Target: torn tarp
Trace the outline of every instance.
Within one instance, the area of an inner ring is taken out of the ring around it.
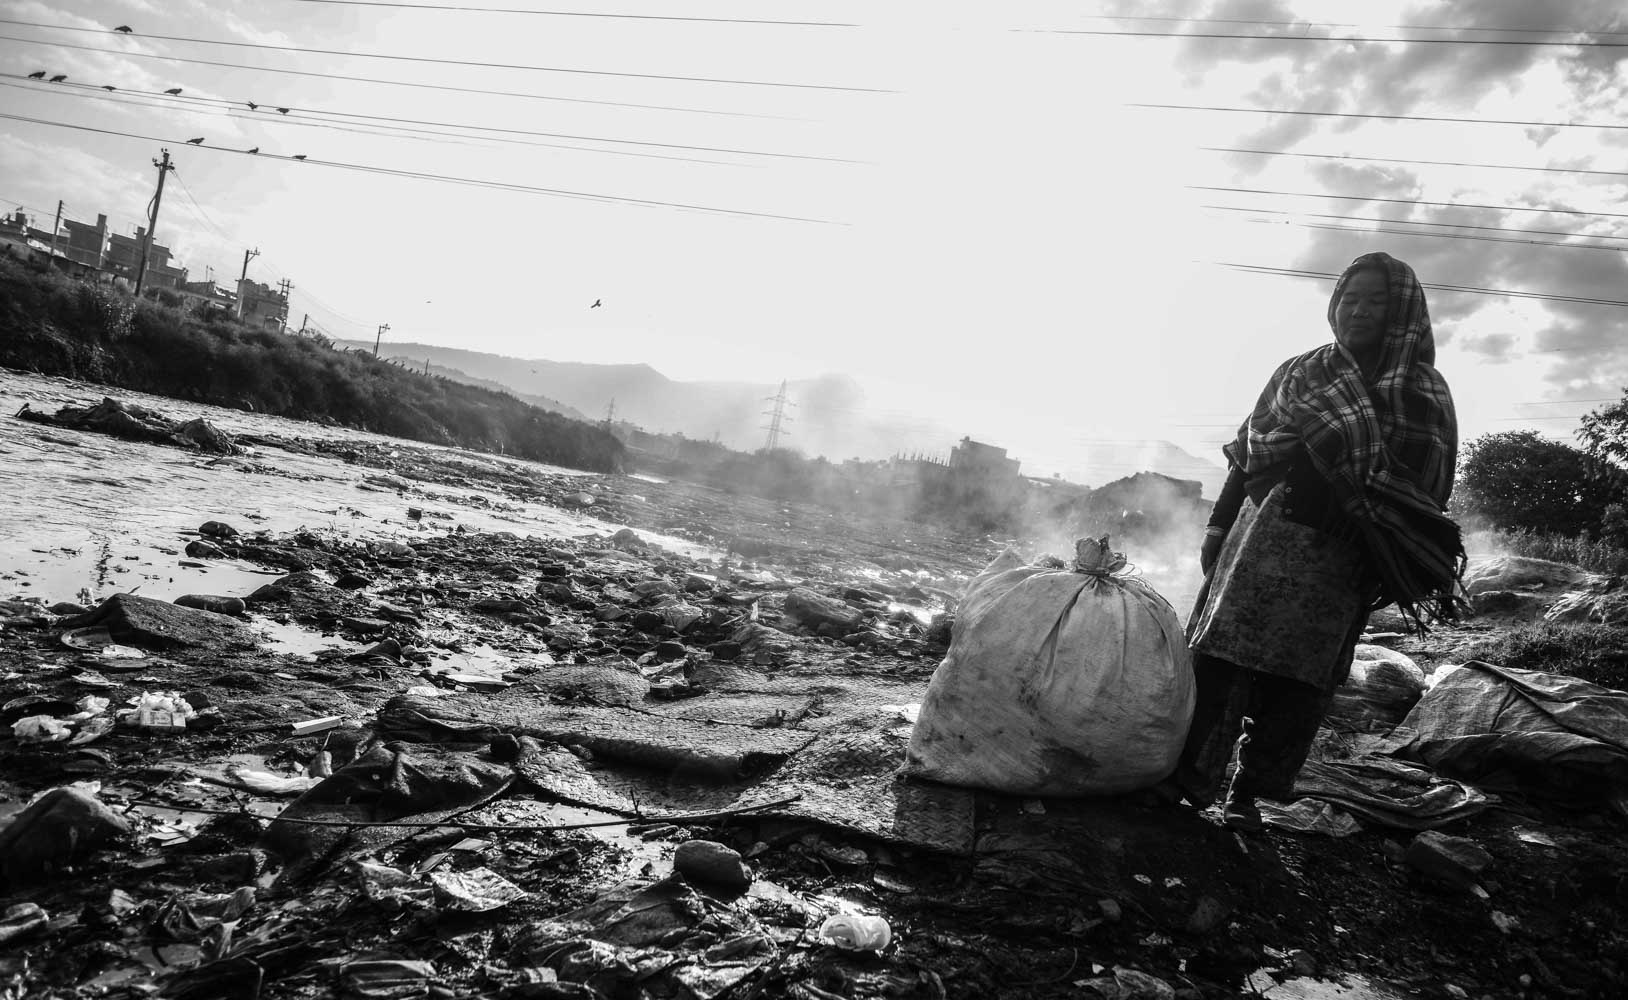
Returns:
[[[1431,688],[1386,742],[1391,754],[1425,764],[1441,774],[1500,791],[1519,792],[1575,806],[1595,806],[1628,790],[1628,693],[1604,688],[1569,676],[1504,667],[1472,660]]]
[[[1296,780],[1295,793],[1303,800],[1311,799],[1326,803],[1369,823],[1398,829],[1421,830],[1444,826],[1475,815],[1497,802],[1496,798],[1470,786],[1437,776],[1426,769],[1382,757],[1367,756],[1345,761],[1307,761]],[[1340,835],[1331,828],[1318,827],[1316,831]]]

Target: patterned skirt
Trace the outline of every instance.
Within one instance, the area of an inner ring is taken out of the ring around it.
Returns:
[[[1349,671],[1354,645],[1367,618],[1370,597],[1363,553],[1357,545],[1284,518],[1285,486],[1279,483],[1258,506],[1253,499],[1246,500],[1198,597],[1187,631],[1193,652],[1206,654],[1253,671],[1288,678],[1328,691],[1343,682]]]

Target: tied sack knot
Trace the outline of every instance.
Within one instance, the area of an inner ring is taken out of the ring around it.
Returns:
[[[1113,551],[1109,543],[1109,536],[1105,535],[1098,539],[1085,538],[1077,541],[1075,558],[1072,567],[1072,571],[1099,578],[1107,578],[1120,571],[1126,566],[1127,560],[1123,553]]]

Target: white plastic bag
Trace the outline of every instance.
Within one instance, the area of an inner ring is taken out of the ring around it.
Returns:
[[[1174,771],[1194,711],[1195,687],[1184,632],[1171,606],[1141,579],[1122,573],[1123,557],[1110,552],[1105,539],[1080,541],[1074,567],[1026,566],[1008,550],[973,581],[955,624],[949,653],[932,677],[912,738],[904,772],[942,782],[1022,795],[1068,796],[1120,793],[1154,785]]]

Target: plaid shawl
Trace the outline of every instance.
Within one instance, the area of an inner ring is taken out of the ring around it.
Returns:
[[[1453,485],[1457,451],[1456,415],[1448,385],[1434,367],[1435,349],[1423,290],[1409,265],[1380,252],[1358,257],[1339,278],[1328,308],[1329,325],[1334,328],[1336,305],[1346,284],[1360,269],[1379,268],[1389,276],[1385,331],[1376,374],[1368,381],[1350,351],[1336,341],[1286,361],[1275,371],[1235,440],[1223,449],[1229,460],[1250,476],[1289,461],[1302,447],[1317,471],[1328,480],[1341,506],[1358,526],[1371,563],[1381,579],[1383,596],[1415,623],[1457,617],[1464,553],[1458,526],[1443,513]]]

